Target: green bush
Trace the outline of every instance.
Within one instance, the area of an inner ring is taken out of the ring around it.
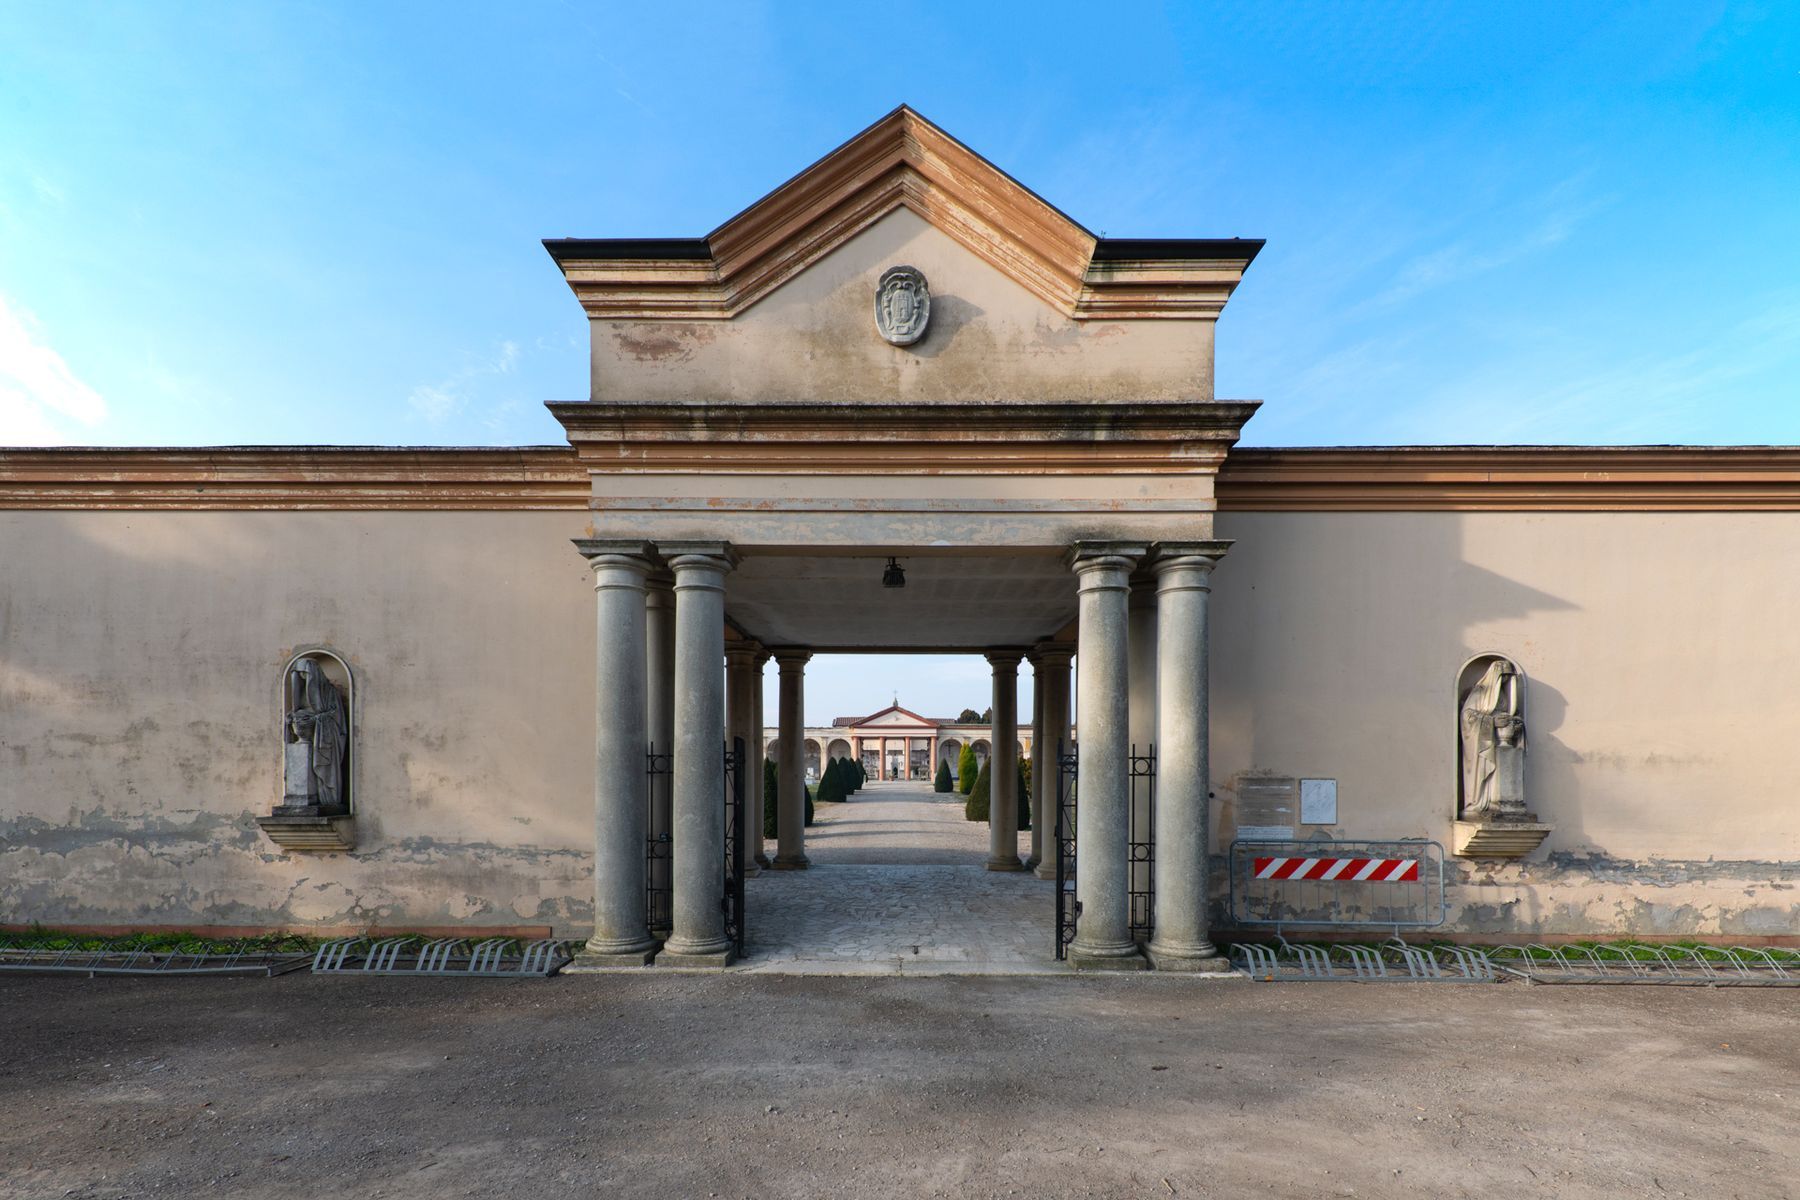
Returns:
[[[764,796],[763,821],[763,834],[766,839],[775,839],[778,835],[778,769],[775,760],[765,757],[763,761]]]
[[[808,828],[815,824],[814,792],[810,789],[806,789],[803,783],[803,790],[805,798],[804,805],[804,818],[803,825]]]
[[[948,793],[953,790],[954,784],[947,761],[940,760],[934,783],[934,791],[938,793]]]
[[[846,797],[848,792],[844,782],[845,760],[839,759],[831,759],[826,767],[819,781],[817,792],[817,800],[822,803],[841,803]]]
[[[965,801],[965,819],[972,821],[988,821],[990,817],[991,789],[991,761],[982,765],[975,782]]]
[[[1017,829],[1021,831],[1031,830],[1031,778],[1028,761],[1021,757],[1019,761],[1017,792]]]
[[[971,744],[965,744],[960,754],[958,768],[958,790],[966,796],[971,794],[976,783],[979,772],[977,761]]]

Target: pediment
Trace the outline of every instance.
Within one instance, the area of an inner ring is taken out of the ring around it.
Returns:
[[[1101,239],[914,111],[903,105],[704,237],[661,239],[550,239],[544,243],[592,319],[670,321],[731,319],[896,210],[912,212],[1069,318],[1216,317],[1262,243],[1254,239]]]
[[[891,727],[901,726],[916,728],[935,729],[937,724],[924,717],[895,705],[855,722],[854,728]]]

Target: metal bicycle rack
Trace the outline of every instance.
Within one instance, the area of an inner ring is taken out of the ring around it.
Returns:
[[[1492,948],[1487,954],[1496,968],[1534,983],[1740,987],[1800,986],[1800,951],[1733,946],[1670,946],[1634,944],[1555,947],[1536,944]]]
[[[478,942],[452,938],[429,940],[412,937],[396,937],[384,939],[348,938],[320,945],[311,963],[312,973],[479,978],[546,978],[573,960],[566,942],[551,939],[526,942],[501,937]]]
[[[0,935],[0,972],[83,975],[90,978],[101,976],[273,976],[306,968],[309,955],[305,942],[285,943],[259,939],[221,941],[195,938],[164,947],[146,945],[142,937],[121,937],[94,946],[92,939],[47,933]]]
[[[1232,946],[1231,957],[1252,979],[1266,982],[1297,981],[1496,983],[1500,977],[1488,955],[1480,949],[1456,946],[1412,947],[1397,937],[1376,946],[1348,944],[1332,945],[1291,944],[1279,937],[1275,946],[1245,943]]]

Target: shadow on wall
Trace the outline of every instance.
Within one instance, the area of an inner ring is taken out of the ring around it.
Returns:
[[[1573,602],[1464,560],[1460,518],[1455,514],[1222,514],[1219,532],[1237,541],[1214,577],[1212,718],[1214,781],[1231,817],[1233,778],[1247,771],[1340,781],[1339,827],[1302,827],[1305,834],[1447,839],[1456,800],[1456,670],[1472,653],[1493,650],[1514,656],[1531,676],[1533,772],[1555,769],[1568,756],[1555,737],[1567,705],[1532,653],[1528,621],[1547,613],[1574,611]],[[1516,622],[1516,636],[1491,631]],[[1229,819],[1219,833],[1221,847],[1230,837]]]

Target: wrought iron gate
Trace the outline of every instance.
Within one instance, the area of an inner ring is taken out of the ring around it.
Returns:
[[[746,934],[745,923],[745,785],[744,772],[748,758],[744,739],[738,736],[724,752],[724,892],[721,905],[725,914],[726,934],[733,944],[736,957],[741,958],[745,955]]]
[[[665,936],[672,929],[672,836],[658,810],[658,794],[667,792],[672,786],[673,754],[659,751],[653,742],[647,752],[646,870],[645,874],[647,926],[652,933]]]
[[[1073,939],[1080,906],[1075,897],[1076,842],[1076,782],[1078,759],[1076,747],[1060,741],[1057,746],[1054,832],[1056,847],[1056,959],[1065,959],[1068,945]]]
[[[1155,745],[1151,743],[1141,755],[1134,744],[1130,757],[1129,777],[1128,874],[1129,923],[1133,936],[1141,943],[1148,943],[1154,931],[1154,867],[1155,853],[1154,830],[1157,755]]]
[[[1135,939],[1147,943],[1154,931],[1154,832],[1156,752],[1153,744],[1140,755],[1134,745],[1129,756],[1127,873],[1130,929]],[[1055,831],[1057,863],[1056,878],[1056,958],[1064,959],[1075,932],[1081,906],[1076,896],[1077,839],[1077,779],[1079,760],[1077,748],[1058,742]]]

